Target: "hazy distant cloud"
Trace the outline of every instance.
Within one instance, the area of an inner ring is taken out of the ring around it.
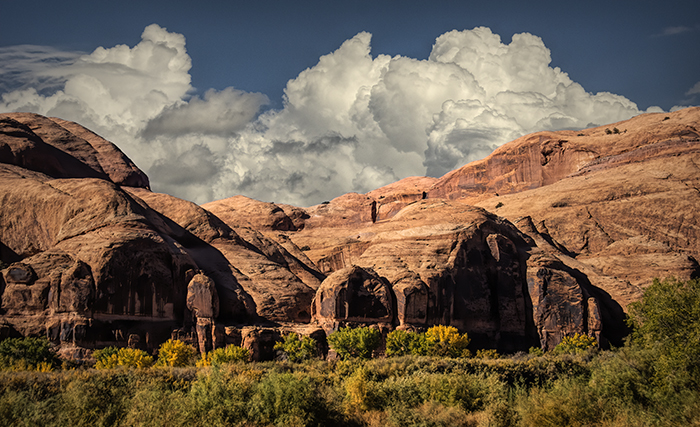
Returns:
[[[700,81],[693,86],[693,87],[689,89],[686,93],[687,96],[700,94]]]
[[[676,26],[672,27],[665,28],[662,34],[665,35],[674,35],[693,31],[693,28],[685,26]]]
[[[0,76],[9,76],[14,83],[3,90],[0,111],[32,111],[79,122],[118,144],[150,177],[153,188],[200,203],[239,194],[268,201],[285,202],[304,206],[327,200],[349,191],[366,192],[410,175],[440,175],[467,162],[482,158],[500,145],[529,132],[547,129],[579,128],[626,119],[640,113],[636,105],[624,97],[608,93],[590,94],[558,68],[551,68],[550,52],[538,36],[517,33],[507,45],[487,28],[450,32],[438,37],[427,61],[399,56],[371,56],[371,35],[363,31],[287,83],[283,109],[260,111],[268,101],[264,95],[229,88],[193,97],[189,71],[192,63],[185,49],[185,37],[153,24],[145,29],[137,46],[100,47],[87,56],[33,48],[24,61],[12,69],[0,65]],[[51,57],[57,58],[55,67],[46,65]],[[29,74],[20,82],[22,68]]]
[[[700,25],[696,25],[693,27],[682,25],[674,26],[668,27],[659,33],[654,35],[654,37],[663,37],[672,36],[676,35],[690,32],[694,32],[700,30]]]
[[[57,91],[65,84],[65,68],[74,63],[82,53],[60,51],[50,47],[30,45],[17,45],[19,46],[0,47],[0,93],[4,93],[32,88],[40,93]]]

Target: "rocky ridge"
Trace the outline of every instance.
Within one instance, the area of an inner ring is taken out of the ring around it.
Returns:
[[[654,277],[695,277],[700,273],[697,207],[700,203],[700,107],[669,113],[641,115],[627,121],[581,131],[540,132],[517,139],[481,161],[468,164],[440,178],[409,178],[363,195],[350,193],[320,205],[304,208],[261,202],[240,196],[200,205],[150,191],[147,177],[116,146],[75,123],[24,113],[0,114],[0,336],[46,335],[75,357],[83,350],[108,345],[130,345],[152,350],[170,336],[188,340],[202,351],[230,343],[247,345],[257,358],[272,358],[272,343],[287,329],[321,338],[345,324],[372,324],[386,332],[394,328],[422,329],[434,324],[450,324],[471,335],[473,347],[515,351],[538,345],[551,349],[564,335],[579,332],[595,336],[602,343],[619,343],[625,332],[624,311]]]

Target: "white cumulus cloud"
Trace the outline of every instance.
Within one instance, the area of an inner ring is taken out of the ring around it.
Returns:
[[[349,191],[365,192],[411,175],[438,176],[466,163],[487,156],[494,148],[526,133],[547,129],[579,128],[626,119],[640,113],[636,105],[622,96],[606,93],[590,94],[559,68],[551,67],[550,52],[538,36],[517,33],[508,44],[486,27],[449,32],[438,37],[427,60],[371,54],[371,34],[359,33],[287,83],[283,108],[260,113],[269,100],[263,95],[230,88],[194,95],[189,73],[191,62],[185,48],[185,37],[153,24],[145,29],[140,44],[98,49],[86,56],[32,48],[22,57],[22,47],[0,53],[19,59],[10,67],[0,64],[0,76],[26,76],[3,89],[0,111],[30,111],[77,121],[116,143],[149,174],[154,189],[199,202],[243,194],[263,200],[308,205],[327,200]],[[44,58],[59,57],[54,68]]]

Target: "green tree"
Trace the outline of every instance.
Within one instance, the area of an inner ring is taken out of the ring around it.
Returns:
[[[370,359],[374,350],[378,348],[380,344],[381,336],[379,330],[367,326],[363,327],[353,328],[347,326],[329,335],[328,342],[331,348],[336,351],[341,358],[346,359],[353,358]]]
[[[290,362],[300,362],[315,357],[317,351],[316,340],[307,336],[301,336],[294,332],[292,332],[285,335],[282,341],[276,343],[273,350],[281,351],[287,358]]]
[[[467,348],[470,341],[466,333],[460,334],[456,327],[451,326],[437,325],[430,328],[426,331],[426,338],[429,350],[429,354],[438,356],[457,357],[468,357],[470,354]]]
[[[427,340],[425,334],[417,332],[398,330],[394,330],[387,335],[386,346],[386,355],[388,356],[419,355],[427,355],[429,351]]]
[[[628,323],[633,329],[630,339],[630,344],[643,349],[653,351],[656,356],[656,375],[660,381],[681,380],[689,379],[697,386],[700,380],[700,279],[684,281],[671,278],[661,281],[657,279],[644,291],[642,299],[629,305],[628,310]]]
[[[179,340],[169,339],[159,347],[157,365],[159,366],[182,367],[192,364],[196,354],[195,349],[189,345]]]
[[[25,338],[8,338],[0,342],[0,368],[9,369],[50,370],[60,366],[60,361],[53,348],[50,342],[45,338],[23,337]]]

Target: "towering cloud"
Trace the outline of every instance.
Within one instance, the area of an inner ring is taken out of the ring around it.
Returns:
[[[636,105],[624,97],[608,93],[590,94],[558,68],[550,67],[550,53],[540,38],[527,33],[515,35],[507,45],[487,28],[448,32],[437,39],[428,60],[370,54],[371,34],[361,32],[287,83],[283,109],[260,112],[268,100],[264,95],[229,88],[193,96],[189,72],[191,63],[185,49],[185,38],[154,24],[146,28],[138,45],[98,49],[86,56],[22,47],[0,53],[15,58],[13,69],[0,65],[0,76],[24,75],[23,80],[4,88],[0,111],[31,111],[79,122],[115,142],[150,175],[153,188],[199,202],[241,194],[264,200],[309,205],[352,191],[365,192],[409,175],[440,175],[467,162],[484,157],[496,147],[526,133],[546,129],[578,128],[625,119],[640,113]],[[60,57],[59,66],[49,67],[41,57]]]

